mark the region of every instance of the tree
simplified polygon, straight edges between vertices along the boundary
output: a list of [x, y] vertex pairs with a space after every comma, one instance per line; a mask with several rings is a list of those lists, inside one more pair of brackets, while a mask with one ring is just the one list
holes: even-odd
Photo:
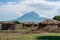
[[21, 24], [21, 22], [17, 21], [13, 21], [14, 23]]
[[54, 20], [56, 20], [60, 21], [60, 16], [57, 16], [53, 17]]

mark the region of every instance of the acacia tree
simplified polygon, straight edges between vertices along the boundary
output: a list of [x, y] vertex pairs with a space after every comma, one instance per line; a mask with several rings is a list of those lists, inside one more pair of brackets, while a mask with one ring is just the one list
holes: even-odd
[[53, 17], [54, 20], [56, 20], [60, 21], [60, 16], [57, 16]]

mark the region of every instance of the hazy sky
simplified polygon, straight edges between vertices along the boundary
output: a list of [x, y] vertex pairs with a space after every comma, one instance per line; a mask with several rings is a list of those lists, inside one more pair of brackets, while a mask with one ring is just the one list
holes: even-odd
[[60, 15], [60, 0], [0, 0], [0, 20], [6, 20], [15, 19], [25, 14], [25, 13], [33, 11], [40, 15], [42, 17], [48, 18], [52, 18], [57, 15]]

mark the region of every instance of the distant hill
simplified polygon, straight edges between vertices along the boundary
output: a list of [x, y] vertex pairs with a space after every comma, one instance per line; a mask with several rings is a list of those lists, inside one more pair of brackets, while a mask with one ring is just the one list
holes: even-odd
[[46, 19], [47, 18], [40, 17], [37, 13], [33, 12], [28, 12], [30, 13], [27, 13], [20, 17], [15, 20], [17, 20], [21, 22], [39, 22]]

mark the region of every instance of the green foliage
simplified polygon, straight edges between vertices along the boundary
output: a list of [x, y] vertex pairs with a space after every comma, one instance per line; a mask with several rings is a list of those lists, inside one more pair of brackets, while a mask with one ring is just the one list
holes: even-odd
[[[0, 32], [0, 40], [60, 40], [60, 33], [39, 33], [39, 34], [20, 34], [21, 32], [19, 29], [20, 33], [17, 34], [12, 32], [10, 33], [10, 30], [7, 31], [8, 33], [5, 33], [6, 31], [4, 30], [3, 31], [0, 30], [1, 32]], [[1, 33], [2, 32], [2, 33]], [[8, 34], [8, 35], [7, 35]]]
[[60, 36], [37, 36], [37, 40], [60, 40]]
[[21, 22], [17, 21], [13, 21], [14, 23], [21, 24]]
[[56, 16], [52, 19], [60, 21], [60, 16]]
[[3, 21], [0, 21], [1, 24]]

